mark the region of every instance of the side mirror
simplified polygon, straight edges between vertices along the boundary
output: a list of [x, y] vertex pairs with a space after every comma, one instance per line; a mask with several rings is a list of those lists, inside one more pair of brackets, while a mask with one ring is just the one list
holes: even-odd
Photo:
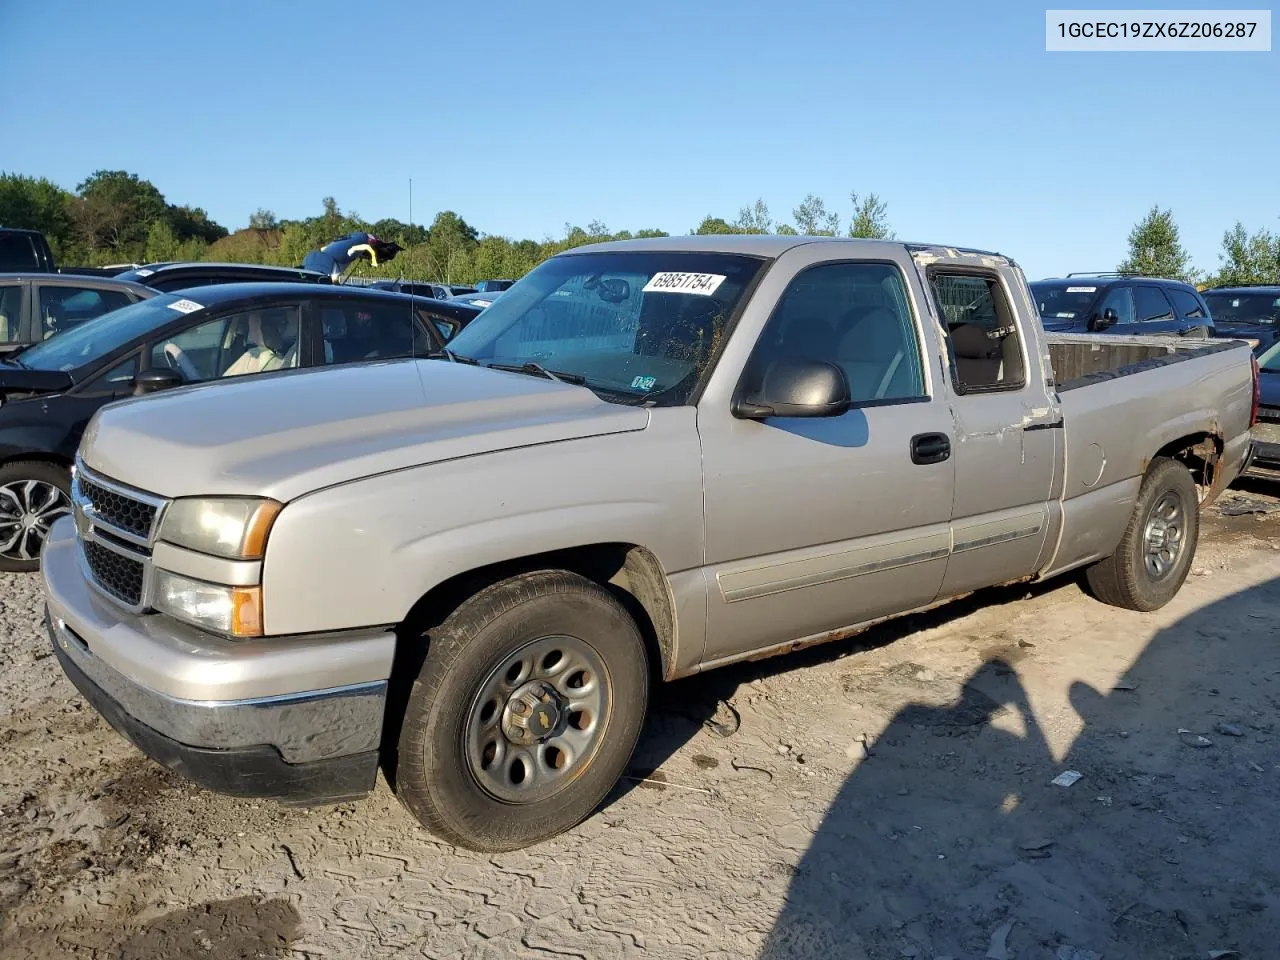
[[183, 385], [186, 381], [181, 372], [170, 368], [161, 367], [152, 369], [139, 373], [134, 379], [134, 395], [142, 395]]
[[843, 415], [851, 406], [849, 385], [843, 369], [834, 364], [822, 361], [791, 359], [776, 359], [766, 364], [759, 377], [751, 376], [733, 405], [732, 413], [736, 418], [757, 420], [772, 417], [826, 417]]
[[1106, 308], [1103, 312], [1100, 318], [1095, 317], [1093, 324], [1093, 329], [1097, 331], [1105, 329], [1115, 325], [1118, 321], [1118, 316], [1113, 308]]
[[598, 294], [603, 301], [613, 304], [622, 303], [630, 297], [630, 285], [626, 280], [618, 278], [609, 278], [600, 281]]

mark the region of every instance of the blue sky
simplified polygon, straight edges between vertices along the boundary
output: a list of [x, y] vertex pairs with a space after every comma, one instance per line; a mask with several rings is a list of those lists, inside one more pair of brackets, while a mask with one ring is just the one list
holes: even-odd
[[1173, 210], [1198, 267], [1215, 268], [1222, 232], [1233, 223], [1280, 230], [1280, 53], [1045, 53], [1043, 4], [915, 2], [661, 0], [625, 5], [578, 1], [344, 4], [226, 0], [136, 7], [49, 0], [34, 5], [0, 0], [0, 50], [9, 80], [0, 96], [0, 169], [46, 176], [70, 188], [95, 168], [127, 169], [153, 181], [171, 202], [197, 204], [233, 230], [261, 205], [286, 218], [316, 214], [325, 194], [367, 218], [408, 217], [408, 179], [413, 179], [415, 221], [452, 208], [483, 232], [540, 238], [598, 218], [614, 229], [652, 227], [687, 233], [708, 213], [729, 218], [761, 196], [780, 220], [810, 191], [847, 213], [849, 190], [880, 194], [899, 237], [996, 248], [1020, 261], [1033, 278], [1066, 270], [1111, 269], [1123, 255], [1128, 229], [1155, 203]]

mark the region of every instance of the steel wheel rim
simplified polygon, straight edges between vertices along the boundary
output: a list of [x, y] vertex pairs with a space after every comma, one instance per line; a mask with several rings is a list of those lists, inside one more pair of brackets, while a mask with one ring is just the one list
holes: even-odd
[[1171, 575], [1181, 557], [1184, 548], [1186, 533], [1186, 512], [1182, 499], [1175, 492], [1168, 492], [1160, 497], [1149, 512], [1144, 527], [1144, 566], [1149, 577], [1154, 581], [1164, 580]]
[[38, 558], [49, 529], [57, 518], [70, 513], [71, 505], [68, 497], [58, 486], [45, 481], [28, 479], [12, 481], [0, 486], [0, 556], [12, 560], [30, 561]]
[[468, 768], [479, 786], [498, 800], [514, 804], [536, 803], [555, 795], [583, 773], [596, 757], [612, 706], [612, 684], [606, 665], [592, 646], [579, 638], [559, 635], [535, 639], [507, 656], [491, 671], [473, 698], [465, 717], [464, 748]]

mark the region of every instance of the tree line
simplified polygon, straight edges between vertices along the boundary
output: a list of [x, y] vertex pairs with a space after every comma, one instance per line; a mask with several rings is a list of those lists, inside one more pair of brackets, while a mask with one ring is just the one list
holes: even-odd
[[[181, 260], [209, 260], [297, 266], [308, 252], [357, 229], [398, 242], [404, 249], [392, 263], [361, 269], [365, 275], [467, 283], [486, 278], [519, 277], [550, 256], [586, 243], [669, 235], [658, 228], [614, 231], [597, 219], [584, 227], [565, 223], [561, 236], [532, 240], [481, 233], [451, 209], [438, 212], [429, 225], [410, 224], [391, 217], [369, 222], [353, 211], [342, 211], [333, 197], [323, 198], [319, 214], [298, 220], [281, 219], [265, 207], [254, 212], [246, 226], [233, 232], [212, 220], [203, 208], [169, 203], [154, 183], [126, 171], [96, 171], [70, 191], [44, 178], [0, 172], [0, 226], [34, 228], [45, 233], [61, 265], [84, 266]], [[1172, 212], [1155, 206], [1130, 232], [1128, 256], [1116, 269], [1207, 284], [1280, 283], [1280, 235], [1264, 228], [1250, 233], [1239, 221], [1223, 235], [1219, 269], [1211, 274], [1194, 268], [1181, 240]], [[733, 220], [708, 213], [689, 234], [769, 234], [894, 238], [885, 201], [876, 194], [851, 192], [844, 211], [810, 192], [792, 209], [790, 221], [776, 221], [763, 198], [741, 208]]]

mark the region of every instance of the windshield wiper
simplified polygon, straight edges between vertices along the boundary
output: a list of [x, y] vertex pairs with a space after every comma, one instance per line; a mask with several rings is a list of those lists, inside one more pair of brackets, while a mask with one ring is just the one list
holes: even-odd
[[489, 368], [497, 370], [538, 375], [557, 382], [578, 385], [584, 385], [587, 379], [582, 375], [550, 370], [535, 361], [528, 361], [522, 364], [509, 364], [489, 363], [485, 365]]
[[479, 361], [471, 357], [456, 353], [446, 348], [442, 348], [429, 354], [428, 358], [436, 358], [443, 357], [447, 359], [451, 362], [473, 365], [479, 365]]

